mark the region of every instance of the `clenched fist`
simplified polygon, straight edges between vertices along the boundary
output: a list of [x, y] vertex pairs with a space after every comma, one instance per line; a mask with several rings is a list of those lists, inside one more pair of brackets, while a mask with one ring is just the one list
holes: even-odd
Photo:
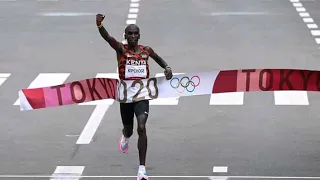
[[96, 22], [97, 26], [100, 26], [105, 17], [105, 16], [101, 14], [97, 14], [96, 17]]

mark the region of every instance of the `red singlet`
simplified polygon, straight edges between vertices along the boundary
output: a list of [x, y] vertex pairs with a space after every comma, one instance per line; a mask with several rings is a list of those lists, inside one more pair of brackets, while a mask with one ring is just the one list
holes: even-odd
[[118, 66], [119, 78], [122, 80], [127, 80], [144, 79], [149, 78], [149, 66], [148, 62], [149, 54], [147, 50], [145, 50], [144, 46], [140, 45], [138, 45], [139, 49], [140, 49], [140, 53], [135, 53], [131, 51], [128, 49], [128, 45], [124, 45], [125, 51], [118, 61]]

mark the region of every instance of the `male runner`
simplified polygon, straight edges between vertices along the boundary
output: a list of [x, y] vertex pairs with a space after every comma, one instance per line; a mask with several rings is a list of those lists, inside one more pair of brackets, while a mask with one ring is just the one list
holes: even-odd
[[[125, 38], [129, 44], [123, 44], [119, 42], [107, 32], [102, 23], [105, 16], [101, 14], [96, 14], [96, 24], [103, 39], [107, 41], [112, 48], [116, 51], [117, 57], [119, 76], [120, 80], [125, 80], [142, 79], [149, 78], [149, 72], [148, 57], [150, 57], [156, 61], [165, 71], [164, 72], [167, 80], [172, 79], [172, 73], [171, 69], [163, 59], [157, 55], [151, 47], [147, 46], [139, 45], [138, 41], [140, 38], [140, 30], [138, 26], [134, 24], [128, 25], [125, 29]], [[146, 171], [145, 166], [147, 147], [146, 122], [148, 117], [149, 109], [149, 100], [141, 100], [141, 101], [130, 103], [120, 103], [120, 109], [123, 126], [122, 134], [119, 143], [119, 150], [123, 153], [128, 152], [129, 144], [129, 139], [133, 133], [133, 123], [134, 115], [135, 113], [138, 125], [137, 130], [139, 138], [137, 143], [139, 154], [139, 159], [140, 163], [138, 173], [138, 180], [142, 180], [143, 179], [147, 180], [148, 178]], [[131, 58], [139, 60], [138, 65], [127, 64], [126, 60]], [[128, 70], [128, 68], [139, 70], [141, 70], [136, 73]]]

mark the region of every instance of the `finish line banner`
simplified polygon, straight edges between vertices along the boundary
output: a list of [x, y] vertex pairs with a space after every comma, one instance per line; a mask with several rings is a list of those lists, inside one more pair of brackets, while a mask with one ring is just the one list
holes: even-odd
[[121, 103], [127, 103], [134, 102], [146, 99], [150, 100], [160, 98], [181, 97], [185, 96], [206, 95], [217, 93], [238, 92], [269, 91], [279, 91], [283, 90], [288, 91], [320, 91], [320, 71], [303, 70], [293, 69], [244, 69], [242, 70], [232, 70], [194, 73], [189, 73], [178, 75], [174, 75], [171, 80], [166, 80], [165, 77], [159, 77], [140, 80], [130, 80], [120, 81], [119, 79], [105, 78], [94, 78], [71, 82], [55, 86], [27, 89], [23, 89], [19, 91], [19, 98], [21, 111], [38, 109], [83, 103], [93, 101], [107, 99], [113, 99]]

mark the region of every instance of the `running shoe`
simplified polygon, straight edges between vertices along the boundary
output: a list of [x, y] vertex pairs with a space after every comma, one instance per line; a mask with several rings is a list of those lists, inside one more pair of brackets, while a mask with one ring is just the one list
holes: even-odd
[[149, 178], [147, 174], [145, 169], [143, 168], [139, 168], [138, 175], [137, 176], [137, 180], [149, 180]]
[[122, 135], [119, 140], [118, 145], [120, 152], [125, 153], [127, 153], [129, 149], [129, 140], [127, 139]]

